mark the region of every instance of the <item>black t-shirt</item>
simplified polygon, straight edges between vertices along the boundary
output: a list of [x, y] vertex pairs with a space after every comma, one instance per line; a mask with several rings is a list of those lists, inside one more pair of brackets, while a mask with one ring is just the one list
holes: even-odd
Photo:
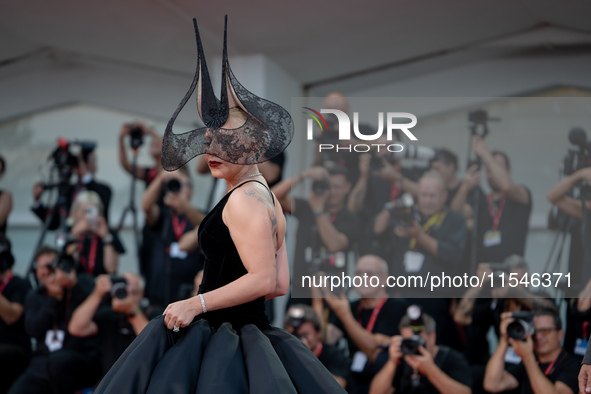
[[323, 344], [322, 351], [318, 358], [320, 362], [324, 365], [329, 372], [335, 376], [342, 378], [346, 380], [348, 378], [351, 362], [350, 358], [346, 355], [344, 351], [338, 347], [326, 344]]
[[[444, 218], [440, 226], [436, 224], [426, 231], [432, 237], [438, 241], [438, 255], [437, 257], [421, 246], [417, 244], [414, 249], [410, 249], [410, 238], [403, 238], [396, 236], [393, 232], [394, 222], [388, 230], [393, 238], [393, 256], [389, 258], [389, 266], [391, 274], [402, 275], [411, 273], [414, 275], [421, 275], [425, 278], [429, 271], [432, 275], [437, 275], [443, 272], [450, 275], [459, 272], [459, 265], [465, 251], [467, 239], [467, 230], [463, 216], [456, 212], [446, 209]], [[422, 264], [418, 271], [407, 271], [405, 268], [405, 258], [406, 252], [411, 250], [417, 252], [423, 255], [424, 259]], [[428, 218], [421, 218], [421, 225], [428, 222]]]
[[[578, 376], [582, 358], [574, 355], [563, 350], [556, 360], [555, 364], [551, 369], [546, 376], [553, 383], [560, 381], [566, 384], [574, 393], [578, 393]], [[523, 362], [516, 365], [510, 366], [507, 370], [520, 382], [521, 392], [523, 394], [530, 394], [532, 391], [528, 376]], [[551, 363], [538, 364], [543, 373], [550, 367]]]
[[[154, 234], [152, 239], [151, 250], [148, 255], [149, 261], [145, 268], [145, 277], [146, 281], [145, 294], [154, 306], [164, 307], [170, 303], [177, 301], [185, 297], [188, 288], [193, 288], [194, 278], [198, 271], [203, 268], [203, 261], [197, 258], [197, 252], [195, 251], [187, 254], [186, 258], [170, 257], [170, 248], [171, 244], [178, 241], [175, 231], [175, 222], [180, 226], [176, 227], [182, 230], [182, 235], [194, 229], [193, 224], [183, 215], [177, 216], [178, 220], [173, 219], [174, 214], [166, 207], [161, 207], [159, 216], [155, 224], [150, 227]], [[167, 264], [170, 264], [170, 272], [167, 271]]]
[[87, 275], [79, 275], [76, 285], [70, 289], [65, 291], [62, 301], [48, 295], [44, 287], [30, 291], [26, 300], [25, 327], [26, 331], [31, 337], [36, 339], [36, 348], [33, 355], [46, 355], [51, 353], [46, 344], [46, 337], [49, 331], [60, 330], [64, 332], [63, 349], [86, 352], [90, 355], [98, 357], [98, 342], [96, 337], [81, 338], [70, 335], [67, 328], [68, 324], [75, 309], [84, 301], [94, 288], [94, 279]]
[[[404, 316], [409, 305], [407, 299], [393, 298], [388, 298], [383, 305], [376, 318], [374, 326], [371, 332], [383, 334], [389, 336], [399, 335], [399, 323]], [[362, 327], [366, 328], [370, 321], [374, 309], [366, 309], [360, 308], [360, 301], [358, 300], [350, 303], [351, 307], [351, 311], [353, 315], [361, 325]], [[359, 350], [353, 341], [349, 339], [349, 346], [350, 354], [353, 355]], [[340, 321], [336, 319], [334, 324], [346, 334]]]
[[[93, 319], [98, 327], [98, 334], [101, 342], [102, 358], [102, 369], [104, 375], [107, 372], [136, 337], [133, 327], [128, 320], [127, 315], [114, 311], [109, 305], [99, 308]], [[144, 309], [145, 316], [150, 320], [163, 312], [162, 310], [157, 310], [149, 307], [149, 311]]]
[[298, 225], [296, 246], [294, 262], [292, 283], [294, 287], [300, 288], [302, 284], [302, 276], [306, 275], [310, 275], [320, 270], [327, 272], [337, 272], [339, 263], [335, 261], [346, 257], [346, 253], [357, 240], [359, 223], [357, 216], [344, 208], [331, 218], [336, 229], [347, 237], [349, 245], [347, 249], [337, 254], [328, 253], [319, 235], [315, 216], [307, 201], [303, 199], [295, 198], [292, 204], [292, 215], [298, 219]]
[[[447, 375], [454, 380], [469, 387], [473, 384], [469, 366], [462, 354], [453, 349], [440, 345], [437, 353], [434, 359], [435, 364]], [[413, 372], [412, 368], [402, 360], [396, 370], [392, 385], [395, 389], [397, 393], [414, 393], [421, 394], [440, 393], [428, 379], [421, 375], [418, 387], [414, 388], [412, 384], [411, 376]]]
[[[77, 272], [96, 276], [107, 273], [104, 266], [104, 243], [101, 238], [94, 234], [84, 234], [79, 237], [78, 249], [79, 253], [79, 259], [80, 263], [77, 268]], [[109, 232], [112, 237], [112, 245], [115, 251], [119, 254], [124, 254], [125, 250], [116, 232], [110, 229]]]
[[[6, 344], [21, 346], [27, 353], [31, 351], [30, 340], [25, 330], [24, 323], [24, 317], [24, 312], [20, 319], [12, 325], [8, 325], [0, 318], [0, 344]], [[27, 295], [31, 288], [29, 282], [17, 276], [13, 276], [3, 289], [2, 294], [9, 302], [21, 304], [24, 308]]]
[[[371, 332], [392, 336], [399, 334], [399, 325], [400, 321], [405, 314], [409, 303], [404, 299], [388, 298], [383, 305], [376, 318], [374, 326]], [[382, 357], [377, 359], [374, 363], [366, 362], [363, 371], [359, 372], [350, 371], [348, 382], [348, 387], [352, 389], [352, 392], [367, 392], [372, 379], [375, 375], [383, 366], [388, 357]], [[355, 301], [351, 303], [351, 312], [364, 328], [367, 327], [372, 315], [373, 309], [359, 309], [360, 301]], [[354, 341], [349, 338], [341, 322], [333, 315], [330, 320], [344, 333], [348, 340], [349, 352], [352, 359], [359, 350]], [[383, 352], [387, 355], [387, 349]]]
[[502, 199], [496, 202], [491, 202], [493, 208], [493, 212], [502, 208], [499, 224], [496, 230], [500, 232], [500, 243], [492, 242], [495, 245], [485, 246], [485, 236], [496, 229], [493, 228], [493, 216], [490, 211], [489, 204], [486, 196], [482, 195], [479, 198], [479, 205], [477, 249], [477, 262], [501, 262], [507, 257], [513, 254], [524, 256], [525, 246], [529, 225], [529, 220], [532, 208], [532, 200], [530, 190], [526, 188], [529, 198], [529, 204], [521, 204], [508, 198]]

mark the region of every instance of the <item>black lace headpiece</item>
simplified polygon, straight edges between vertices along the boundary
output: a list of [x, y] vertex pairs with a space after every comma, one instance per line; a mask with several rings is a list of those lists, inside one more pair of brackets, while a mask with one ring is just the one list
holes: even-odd
[[[168, 122], [163, 139], [162, 162], [163, 168], [169, 171], [179, 168], [198, 155], [207, 153], [228, 162], [244, 165], [261, 163], [281, 153], [289, 144], [293, 136], [293, 123], [288, 111], [279, 105], [263, 99], [246, 90], [234, 77], [229, 64], [227, 54], [227, 17], [226, 15], [223, 48], [221, 96], [219, 101], [214, 94], [207, 67], [196, 20], [193, 20], [197, 44], [198, 55], [196, 72], [189, 90]], [[173, 134], [172, 128], [177, 116], [193, 93], [197, 86], [197, 107], [201, 118], [206, 126], [180, 134]], [[228, 121], [231, 107], [238, 107], [246, 113], [246, 120], [239, 128], [227, 129], [220, 127]]]

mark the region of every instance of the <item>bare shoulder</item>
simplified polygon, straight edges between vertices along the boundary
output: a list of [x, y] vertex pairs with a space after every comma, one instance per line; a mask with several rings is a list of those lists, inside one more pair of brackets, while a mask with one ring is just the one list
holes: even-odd
[[227, 225], [231, 222], [235, 223], [240, 222], [254, 227], [258, 223], [265, 226], [269, 225], [274, 236], [282, 239], [285, 233], [285, 218], [276, 197], [272, 198], [269, 190], [262, 185], [256, 182], [251, 182], [241, 186], [232, 193], [224, 210], [223, 217], [224, 221]]

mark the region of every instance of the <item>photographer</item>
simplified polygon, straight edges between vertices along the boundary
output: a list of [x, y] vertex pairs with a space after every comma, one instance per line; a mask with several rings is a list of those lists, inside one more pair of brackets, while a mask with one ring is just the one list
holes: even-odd
[[[295, 176], [276, 185], [272, 188], [285, 213], [291, 213], [298, 221], [292, 283], [302, 284], [302, 276], [316, 273], [321, 270], [327, 273], [332, 273], [343, 269], [346, 265], [347, 253], [357, 239], [358, 221], [357, 216], [346, 209], [346, 202], [351, 186], [346, 172], [343, 168], [337, 167], [327, 169], [317, 166], [309, 169]], [[289, 191], [305, 179], [313, 180], [312, 187], [307, 200], [289, 197]], [[309, 304], [309, 300], [301, 302]]]
[[[8, 217], [12, 209], [12, 196], [11, 192], [4, 190], [0, 189], [0, 234], [5, 234], [7, 225]], [[0, 156], [0, 177], [1, 179], [6, 170], [6, 163], [4, 157]]]
[[422, 176], [419, 182], [418, 201], [417, 207], [418, 214], [410, 223], [402, 223], [393, 216], [389, 206], [385, 206], [374, 222], [374, 233], [392, 237], [387, 230], [393, 233], [393, 258], [390, 263], [393, 272], [404, 273], [452, 272], [462, 257], [465, 249], [467, 233], [463, 218], [457, 213], [449, 210], [444, 206], [448, 194], [443, 180], [439, 174], [433, 171], [429, 171]]
[[[183, 234], [190, 232], [199, 225], [204, 217], [202, 213], [191, 205], [192, 189], [192, 184], [185, 167], [180, 170], [169, 172], [161, 172], [149, 186], [142, 199], [141, 205], [146, 217], [146, 224], [155, 234], [151, 246], [151, 251], [142, 262], [142, 271], [145, 275], [146, 283], [146, 295], [155, 306], [163, 307], [171, 302], [178, 301], [183, 293], [182, 284], [192, 285], [194, 276], [201, 268], [195, 252], [188, 253], [180, 249], [179, 242]], [[163, 205], [158, 203], [163, 194]]]
[[445, 346], [437, 345], [436, 326], [435, 320], [426, 314], [422, 314], [418, 324], [407, 315], [403, 317], [400, 323], [400, 336], [395, 336], [390, 340], [388, 361], [371, 382], [370, 394], [390, 393], [394, 392], [407, 393], [435, 393], [450, 394], [471, 393], [471, 381], [467, 362], [459, 352]]
[[73, 203], [68, 223], [71, 227], [70, 232], [70, 237], [78, 242], [68, 245], [68, 253], [76, 256], [79, 261], [78, 272], [95, 276], [106, 273], [113, 274], [117, 271], [119, 255], [125, 252], [116, 232], [108, 228], [106, 219], [102, 215], [102, 203], [97, 193], [90, 191], [83, 191], [77, 195]]
[[[156, 177], [162, 170], [161, 162], [162, 146], [162, 138], [153, 128], [147, 127], [144, 123], [138, 122], [124, 123], [121, 128], [119, 135], [119, 160], [121, 165], [126, 171], [137, 179], [144, 181], [147, 187]], [[124, 141], [126, 137], [130, 137], [130, 145], [135, 154], [137, 154], [137, 150], [143, 143], [143, 138], [148, 136], [151, 138], [149, 149], [149, 153], [154, 163], [151, 167], [146, 167], [136, 166], [135, 173], [132, 164], [128, 160]]]
[[0, 371], [2, 371], [2, 379], [0, 379], [0, 393], [5, 394], [12, 383], [26, 368], [31, 352], [30, 340], [25, 331], [24, 322], [25, 300], [30, 287], [27, 281], [13, 274], [12, 269], [14, 258], [11, 252], [11, 245], [8, 239], [0, 232]]
[[[467, 234], [464, 218], [458, 213], [449, 210], [444, 206], [448, 193], [442, 178], [437, 172], [429, 171], [419, 179], [419, 188], [417, 212], [413, 211], [413, 215], [406, 214], [402, 217], [391, 214], [395, 211], [386, 206], [374, 221], [374, 232], [378, 234], [382, 233], [382, 245], [390, 245], [389, 260], [390, 271], [396, 275], [421, 275], [424, 279], [428, 273], [437, 275], [443, 272], [449, 275], [457, 272], [465, 249]], [[461, 345], [459, 334], [451, 316], [452, 300], [444, 297], [450, 290], [440, 289], [438, 298], [422, 298], [414, 301], [438, 321], [437, 334], [443, 344], [460, 349]], [[418, 288], [404, 288], [399, 294], [408, 297], [421, 297], [425, 294]]]
[[[102, 369], [103, 375], [107, 372], [123, 352], [143, 329], [151, 318], [158, 316], [162, 311], [150, 307], [142, 309], [140, 305], [143, 298], [143, 289], [141, 277], [127, 271], [120, 277], [114, 277], [107, 275], [100, 275], [96, 280], [94, 290], [90, 295], [74, 312], [68, 326], [68, 330], [71, 335], [78, 337], [86, 337], [98, 335], [101, 341], [102, 355]], [[109, 305], [104, 305], [106, 300]]]
[[66, 331], [73, 312], [86, 298], [92, 290], [93, 282], [91, 277], [86, 275], [77, 276], [73, 260], [66, 255], [61, 255], [54, 249], [43, 247], [35, 254], [36, 274], [40, 287], [30, 292], [26, 299], [25, 330], [37, 342], [28, 368], [15, 382], [8, 393], [14, 394], [27, 393], [50, 393], [71, 394], [79, 389], [94, 385], [100, 376], [100, 351], [96, 338], [75, 338]]
[[[80, 154], [76, 157], [70, 153], [68, 142], [64, 142], [66, 153], [69, 157], [66, 163], [61, 164], [64, 168], [60, 168], [60, 174], [67, 173], [67, 179], [63, 179], [66, 183], [65, 187], [61, 192], [64, 196], [58, 196], [64, 199], [63, 203], [50, 208], [41, 203], [41, 197], [47, 186], [40, 182], [36, 182], [33, 186], [32, 190], [33, 200], [32, 210], [39, 218], [43, 223], [49, 217], [49, 230], [55, 230], [61, 225], [61, 219], [69, 216], [70, 207], [77, 194], [86, 190], [96, 192], [99, 196], [103, 206], [103, 216], [108, 222], [109, 216], [109, 207], [111, 196], [111, 189], [105, 184], [97, 182], [94, 177], [97, 170], [96, 157], [94, 150], [96, 145], [91, 142], [82, 142]], [[78, 181], [74, 184], [69, 183], [71, 174], [76, 174]], [[54, 155], [62, 148], [58, 147]]]
[[[347, 205], [350, 212], [359, 213], [363, 238], [359, 245], [365, 249], [361, 252], [375, 252], [375, 248], [380, 246], [375, 244], [371, 229], [373, 220], [385, 203], [396, 200], [404, 191], [416, 196], [418, 189], [418, 184], [407, 177], [399, 161], [384, 147], [399, 140], [399, 130], [393, 130], [393, 137], [392, 141], [387, 140], [387, 136], [383, 134], [376, 142], [371, 153], [363, 153], [359, 155], [359, 177], [350, 194]], [[363, 132], [363, 125], [359, 125], [359, 129]], [[380, 150], [375, 147], [381, 145]]]
[[[524, 256], [526, 238], [529, 227], [529, 219], [532, 208], [531, 192], [524, 186], [515, 184], [511, 177], [511, 168], [509, 157], [501, 151], [489, 151], [483, 139], [478, 136], [473, 136], [473, 151], [482, 161], [486, 169], [488, 183], [492, 190], [488, 196], [479, 196], [477, 239], [477, 261], [485, 262], [500, 261], [513, 254]], [[480, 174], [478, 166], [474, 165], [468, 171], [452, 203], [455, 209], [461, 209], [466, 203], [468, 195], [480, 182]]]
[[[391, 336], [398, 334], [398, 323], [403, 316], [408, 305], [405, 299], [389, 298], [385, 288], [380, 286], [376, 287], [368, 286], [355, 288], [361, 297], [358, 301], [351, 302], [343, 295], [337, 297], [325, 292], [325, 301], [336, 317], [334, 324], [346, 336], [349, 346], [349, 351], [353, 361], [348, 381], [349, 393], [367, 393], [371, 380], [383, 363], [377, 359], [383, 350], [383, 346], [389, 342]], [[365, 275], [379, 277], [381, 283], [385, 283], [388, 273], [388, 264], [381, 258], [374, 255], [366, 255], [359, 258], [356, 265], [355, 275], [361, 277]]]
[[473, 392], [478, 393], [483, 391], [482, 385], [485, 369], [490, 356], [488, 334], [490, 328], [494, 327], [497, 335], [502, 312], [529, 311], [540, 308], [555, 308], [554, 302], [545, 295], [531, 293], [521, 280], [516, 287], [506, 286], [501, 288], [497, 280], [497, 287], [490, 290], [489, 275], [493, 273], [496, 281], [501, 272], [506, 276], [505, 283], [512, 277], [521, 278], [528, 274], [528, 264], [522, 256], [511, 255], [502, 263], [480, 263], [477, 268], [476, 276], [485, 278], [485, 282], [482, 287], [473, 287], [467, 290], [457, 307], [454, 314], [454, 320], [456, 324], [464, 326], [466, 337], [466, 344], [464, 354], [470, 364], [473, 382]]
[[351, 361], [342, 349], [325, 343], [322, 340], [321, 324], [319, 319], [315, 312], [309, 305], [297, 304], [290, 307], [287, 312], [284, 319], [284, 329], [300, 339], [314, 354], [333, 376], [342, 387], [346, 389], [346, 383], [349, 372]]
[[[514, 318], [512, 313], [503, 313], [500, 328], [501, 336], [496, 350], [487, 364], [484, 381], [484, 388], [490, 392], [498, 392], [520, 388], [522, 393], [576, 393], [578, 389], [577, 377], [581, 359], [565, 351], [560, 345], [564, 335], [560, 318], [556, 309], [540, 309], [533, 313], [533, 319], [519, 320]], [[509, 346], [513, 346], [513, 352], [522, 359], [519, 364], [505, 369], [505, 359]]]

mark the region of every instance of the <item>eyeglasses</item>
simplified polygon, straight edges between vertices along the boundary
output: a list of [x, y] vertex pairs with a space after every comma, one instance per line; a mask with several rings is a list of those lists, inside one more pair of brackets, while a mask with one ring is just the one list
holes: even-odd
[[534, 331], [534, 335], [541, 334], [542, 336], [546, 336], [557, 329], [556, 327], [552, 327], [550, 328], [536, 328]]

